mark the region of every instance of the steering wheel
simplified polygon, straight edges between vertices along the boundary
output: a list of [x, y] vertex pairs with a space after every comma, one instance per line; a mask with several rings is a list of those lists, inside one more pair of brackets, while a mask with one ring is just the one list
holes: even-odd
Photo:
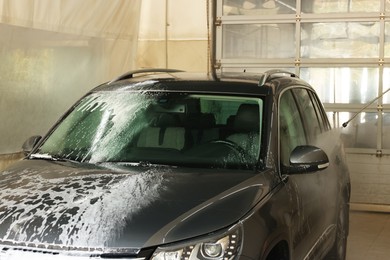
[[234, 151], [235, 155], [238, 157], [240, 162], [246, 165], [248, 165], [252, 162], [255, 162], [255, 160], [254, 156], [251, 155], [244, 149], [236, 143], [232, 141], [228, 140], [212, 140], [207, 143], [212, 144], [219, 144], [223, 145], [227, 147], [231, 150]]

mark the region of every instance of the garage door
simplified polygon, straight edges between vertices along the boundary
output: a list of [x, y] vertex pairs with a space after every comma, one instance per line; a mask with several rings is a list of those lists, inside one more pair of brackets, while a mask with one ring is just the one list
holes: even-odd
[[[330, 120], [337, 133], [342, 134], [345, 141], [348, 161], [351, 173], [352, 189], [352, 203], [361, 204], [390, 205], [390, 120], [390, 94], [381, 95], [390, 85], [390, 2], [382, 0], [225, 0], [216, 0], [213, 4], [214, 26], [213, 65], [217, 73], [232, 72], [261, 72], [275, 68], [288, 70], [295, 73], [313, 85], [325, 106]], [[347, 127], [342, 129], [342, 124], [350, 119], [365, 106], [368, 106], [350, 122]]]

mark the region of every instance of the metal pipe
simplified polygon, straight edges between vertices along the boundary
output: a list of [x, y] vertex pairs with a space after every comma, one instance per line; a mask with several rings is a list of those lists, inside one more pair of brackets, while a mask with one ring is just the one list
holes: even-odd
[[217, 0], [211, 0], [212, 2], [212, 17], [211, 26], [212, 35], [211, 39], [212, 45], [210, 59], [211, 67], [210, 65], [211, 73], [211, 74], [214, 80], [219, 80], [219, 78], [217, 76], [215, 64], [216, 64], [216, 16], [217, 8], [216, 4]]

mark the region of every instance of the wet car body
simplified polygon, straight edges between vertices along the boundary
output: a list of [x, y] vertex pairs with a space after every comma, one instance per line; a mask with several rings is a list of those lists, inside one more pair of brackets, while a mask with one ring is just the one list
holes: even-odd
[[[316, 136], [328, 134], [330, 128], [326, 116], [312, 88], [294, 75], [286, 72], [274, 71], [255, 79], [244, 75], [232, 78], [214, 79], [170, 71], [166, 73], [154, 73], [139, 77], [130, 74], [95, 88], [70, 109], [45, 137], [30, 139], [26, 146], [34, 147], [28, 156], [0, 174], [0, 260], [14, 257], [55, 257], [152, 259], [320, 259], [324, 257], [344, 258], [348, 228], [349, 176], [337, 143], [322, 142], [305, 132], [305, 144], [294, 147], [288, 163], [282, 163], [283, 140], [282, 95], [297, 90], [307, 92], [313, 103], [317, 102], [316, 112], [321, 128]], [[238, 108], [236, 118], [241, 105], [260, 107], [260, 117], [256, 114], [260, 128], [258, 139], [251, 139], [252, 145], [258, 148], [253, 154], [241, 156], [245, 149], [237, 147], [228, 139], [231, 129], [224, 125], [213, 124], [212, 128], [207, 127], [208, 134], [217, 129], [218, 137], [202, 142], [197, 139], [204, 138], [205, 126], [200, 132], [197, 125], [205, 123], [192, 116], [194, 111], [199, 111], [199, 101], [209, 111]], [[70, 127], [75, 134], [72, 140], [64, 139], [63, 131], [67, 133], [71, 121], [88, 122], [88, 115], [100, 110], [98, 128], [94, 136], [83, 135], [92, 130], [87, 123], [78, 130], [77, 126]], [[127, 100], [133, 100], [138, 104], [148, 103], [143, 109], [132, 108], [132, 123], [123, 124], [118, 113], [129, 104]], [[168, 113], [181, 119], [180, 126], [170, 120], [155, 124], [155, 115], [162, 116]], [[136, 93], [131, 99], [115, 99], [118, 108], [106, 109], [113, 96], [124, 95]], [[140, 137], [149, 133], [157, 133], [156, 144], [151, 144], [153, 136]], [[60, 141], [78, 149], [58, 148]], [[125, 132], [139, 125], [146, 125], [133, 133]], [[173, 136], [168, 144], [163, 143], [170, 130]], [[87, 152], [84, 148], [84, 139], [90, 140]], [[297, 92], [291, 95], [298, 105]], [[304, 126], [310, 127], [308, 120], [302, 120]], [[230, 120], [225, 114], [222, 122]], [[122, 141], [113, 145], [116, 138]], [[182, 133], [183, 141], [177, 143]], [[149, 103], [149, 98], [158, 101]], [[192, 143], [187, 144], [188, 135]], [[248, 123], [244, 120], [239, 127]], [[298, 111], [301, 118], [304, 111]]]

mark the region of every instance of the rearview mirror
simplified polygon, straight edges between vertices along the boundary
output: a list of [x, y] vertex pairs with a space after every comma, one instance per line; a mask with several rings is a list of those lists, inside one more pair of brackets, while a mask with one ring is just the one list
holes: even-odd
[[38, 136], [32, 136], [26, 140], [22, 146], [22, 149], [25, 155], [28, 155], [38, 143], [40, 141], [42, 137], [37, 135]]
[[321, 149], [317, 147], [308, 145], [298, 146], [291, 152], [290, 159], [290, 166], [288, 170], [289, 174], [298, 173], [307, 173], [316, 171], [324, 169], [329, 166], [329, 160], [327, 154]]

